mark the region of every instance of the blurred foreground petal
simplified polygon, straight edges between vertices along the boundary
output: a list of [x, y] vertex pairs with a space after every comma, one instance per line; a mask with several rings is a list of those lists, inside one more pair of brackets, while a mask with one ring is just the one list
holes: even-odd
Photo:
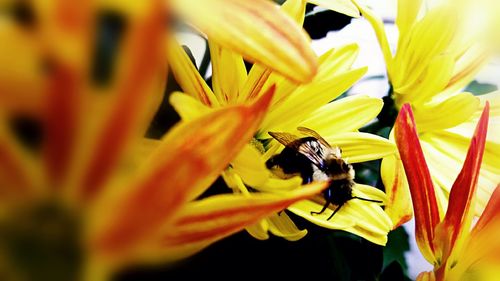
[[317, 58], [309, 46], [309, 40], [306, 34], [292, 19], [281, 12], [278, 6], [266, 0], [255, 0], [251, 1], [243, 0], [176, 0], [172, 2], [177, 11], [208, 36], [209, 40], [214, 40], [223, 47], [238, 52], [251, 61], [263, 64], [291, 79], [300, 82], [306, 82], [312, 79], [317, 70]]
[[165, 255], [169, 258], [175, 259], [190, 255], [202, 249], [217, 240], [221, 239], [257, 222], [262, 219], [284, 209], [295, 202], [303, 200], [321, 192], [326, 187], [326, 183], [315, 183], [293, 191], [279, 195], [259, 193], [250, 196], [236, 195], [218, 195], [202, 200], [189, 203], [183, 208], [170, 226], [166, 228], [158, 245], [154, 245], [152, 252], [164, 252], [161, 256]]
[[95, 250], [102, 254], [114, 256], [125, 253], [129, 250], [133, 249], [147, 238], [155, 237], [163, 224], [168, 222], [171, 217], [189, 201], [201, 194], [216, 178], [254, 134], [263, 117], [272, 98], [274, 87], [260, 99], [251, 105], [231, 107], [211, 112], [189, 122], [184, 122], [172, 129], [164, 138], [149, 160], [142, 166], [138, 176], [133, 181], [130, 188], [126, 190], [115, 189], [115, 193], [109, 193], [105, 205], [101, 205], [94, 211], [104, 213], [104, 210], [111, 208], [109, 202], [114, 200], [113, 208], [115, 212], [102, 216], [94, 222], [91, 242]]

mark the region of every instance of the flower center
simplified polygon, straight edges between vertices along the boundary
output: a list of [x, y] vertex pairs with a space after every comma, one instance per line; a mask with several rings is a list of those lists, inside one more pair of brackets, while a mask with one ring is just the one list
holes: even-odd
[[19, 208], [14, 211], [6, 218], [0, 221], [0, 276], [5, 277], [9, 280], [77, 280], [82, 262], [79, 233], [80, 227], [79, 219], [66, 209], [53, 202], [45, 202], [38, 205]]
[[261, 154], [263, 154], [267, 151], [266, 150], [262, 142], [255, 138], [252, 138], [250, 142], [250, 144], [256, 148]]

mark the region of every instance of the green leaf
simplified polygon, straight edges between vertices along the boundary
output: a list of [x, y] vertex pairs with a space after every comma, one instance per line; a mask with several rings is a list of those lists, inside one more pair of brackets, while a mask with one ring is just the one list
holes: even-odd
[[381, 275], [378, 280], [381, 281], [390, 281], [399, 280], [410, 281], [411, 279], [406, 276], [402, 267], [400, 263], [396, 261], [394, 261], [388, 266], [387, 266]]
[[499, 88], [495, 85], [486, 83], [481, 83], [476, 80], [474, 80], [466, 87], [464, 91], [469, 92], [477, 96], [489, 93], [495, 91]]
[[404, 255], [410, 248], [408, 240], [408, 235], [403, 227], [400, 227], [395, 230], [389, 233], [387, 246], [384, 249], [384, 261], [383, 265], [384, 269], [388, 268], [392, 263], [397, 262], [401, 267], [404, 273], [406, 274], [408, 268], [406, 260]]

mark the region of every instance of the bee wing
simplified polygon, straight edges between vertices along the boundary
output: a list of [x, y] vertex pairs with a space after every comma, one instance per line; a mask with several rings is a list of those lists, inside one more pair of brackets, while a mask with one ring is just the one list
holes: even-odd
[[298, 146], [297, 151], [305, 156], [315, 165], [320, 169], [323, 169], [326, 165], [323, 155], [324, 151], [320, 150], [318, 150], [312, 146], [312, 142], [304, 142]]
[[[283, 132], [268, 132], [272, 137], [285, 146], [286, 146], [290, 147], [293, 143], [297, 143], [295, 142], [300, 139], [300, 138], [292, 134]], [[296, 147], [291, 147], [294, 148]]]
[[331, 148], [331, 145], [320, 135], [315, 131], [311, 129], [304, 127], [298, 127], [297, 130], [303, 134], [309, 136], [316, 138], [322, 145], [328, 148]]
[[[282, 144], [289, 148], [293, 149], [307, 157], [313, 164], [320, 168], [325, 166], [324, 160], [322, 156], [323, 151], [318, 151], [317, 148], [313, 147], [311, 142], [305, 142], [301, 141], [301, 138], [295, 135], [289, 133], [281, 132], [268, 132], [271, 136]], [[329, 144], [327, 147], [330, 148]], [[319, 140], [317, 141], [321, 144]]]

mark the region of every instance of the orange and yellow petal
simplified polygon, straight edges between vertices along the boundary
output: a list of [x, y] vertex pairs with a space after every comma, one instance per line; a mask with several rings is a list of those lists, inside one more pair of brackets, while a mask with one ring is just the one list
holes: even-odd
[[247, 74], [243, 59], [241, 56], [229, 50], [223, 48], [213, 41], [209, 41], [211, 64], [212, 62], [212, 88], [218, 100], [222, 103], [234, 103], [238, 98], [239, 93], [243, 86], [247, 78]]
[[435, 228], [441, 220], [438, 203], [435, 193], [434, 187], [428, 167], [426, 163], [418, 137], [417, 130], [413, 115], [410, 107], [407, 103], [401, 110], [395, 124], [395, 138], [399, 150], [400, 156], [404, 166], [410, 189], [416, 223], [416, 235], [417, 243], [423, 255], [429, 262], [433, 263], [436, 261], [434, 240], [435, 236]]
[[[170, 131], [163, 140], [161, 144], [144, 164], [137, 175], [126, 181], [131, 181], [128, 189], [110, 188], [108, 194], [104, 194], [100, 203], [93, 211], [90, 223], [90, 238], [91, 248], [99, 253], [113, 257], [121, 253], [127, 253], [133, 249], [145, 239], [155, 235], [166, 222], [188, 201], [193, 199], [206, 190], [252, 136], [262, 119], [272, 98], [273, 91], [271, 90], [254, 104], [231, 107], [214, 111], [189, 122], [183, 122]], [[103, 212], [102, 208], [109, 209], [111, 205], [115, 212], [102, 216]]]
[[381, 169], [381, 175], [387, 197], [387, 203], [384, 210], [391, 219], [393, 223], [393, 228], [396, 228], [410, 220], [413, 216], [413, 212], [409, 187], [404, 168], [398, 154], [394, 154], [386, 157], [382, 160]]
[[440, 241], [436, 244], [446, 245], [441, 247], [441, 258], [443, 261], [447, 260], [449, 255], [456, 253], [454, 247], [458, 247], [459, 252], [464, 237], [468, 234], [474, 214], [474, 202], [479, 175], [486, 139], [489, 116], [489, 106], [487, 105], [479, 122], [473, 138], [471, 139], [471, 143], [462, 169], [454, 183], [450, 192], [448, 208], [446, 214], [442, 223], [438, 226], [443, 233], [445, 241]]
[[316, 183], [288, 193], [278, 195], [261, 193], [250, 196], [238, 195], [219, 195], [186, 204], [178, 213], [171, 224], [165, 227], [158, 243], [152, 245], [151, 254], [163, 256], [163, 258], [178, 259], [194, 253], [216, 241], [243, 229], [285, 208], [294, 203], [308, 198], [322, 191], [326, 183]]
[[212, 40], [224, 47], [241, 54], [247, 59], [253, 62], [260, 63], [295, 81], [304, 82], [310, 81], [317, 71], [317, 60], [315, 54], [309, 46], [309, 40], [305, 32], [291, 18], [280, 11], [279, 6], [265, 0], [257, 0], [250, 2], [243, 0], [177, 0], [172, 2], [176, 11], [183, 16]]
[[[87, 118], [85, 126], [81, 126], [83, 131], [79, 145], [86, 148], [80, 153], [73, 164], [77, 166], [74, 179], [77, 184], [77, 189], [74, 196], [79, 200], [88, 202], [97, 196], [130, 146], [135, 141], [140, 141], [160, 103], [163, 96], [167, 66], [163, 42], [164, 35], [163, 22], [165, 18], [158, 2], [151, 2], [144, 17], [140, 17], [131, 22], [127, 34], [123, 39], [124, 43], [122, 50], [117, 56], [116, 75], [110, 85], [102, 90], [108, 94], [100, 104], [102, 112], [98, 112], [95, 117]], [[151, 44], [143, 44], [147, 41]]]
[[172, 38], [168, 40], [167, 56], [171, 70], [177, 82], [185, 93], [195, 98], [205, 105], [212, 107], [219, 106], [220, 102], [201, 76], [195, 66], [181, 46]]

